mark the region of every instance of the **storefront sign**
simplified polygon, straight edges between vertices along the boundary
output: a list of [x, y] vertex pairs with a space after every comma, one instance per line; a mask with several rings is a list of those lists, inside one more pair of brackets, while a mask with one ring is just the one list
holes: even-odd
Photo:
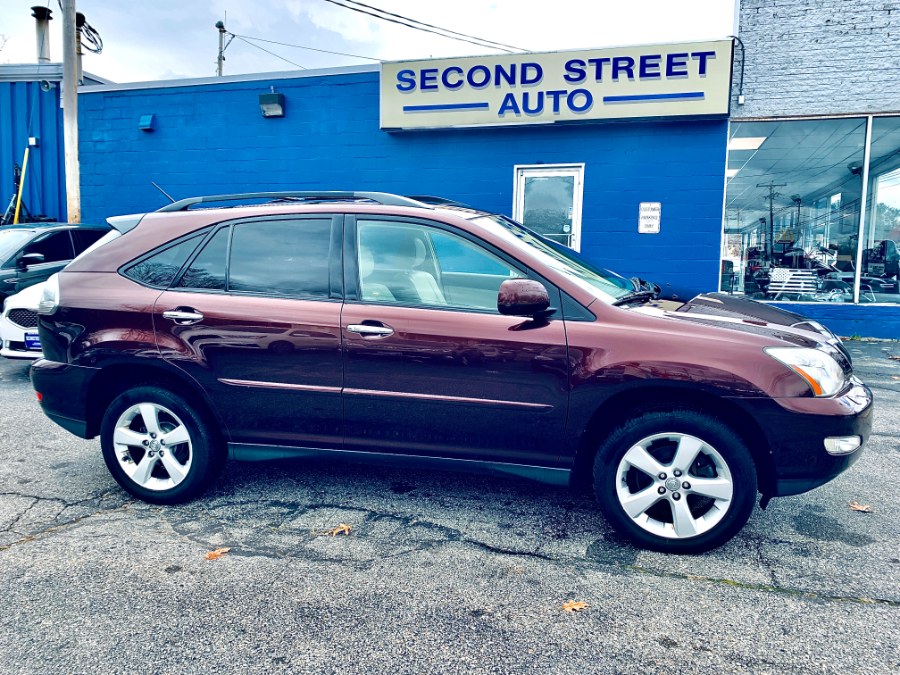
[[594, 50], [393, 62], [381, 63], [381, 129], [391, 129], [549, 123], [560, 121], [669, 116], [723, 115], [728, 113], [732, 62], [732, 45], [730, 40], [689, 43]]
[[643, 233], [656, 234], [660, 232], [661, 212], [661, 202], [645, 203], [639, 205], [638, 233]]

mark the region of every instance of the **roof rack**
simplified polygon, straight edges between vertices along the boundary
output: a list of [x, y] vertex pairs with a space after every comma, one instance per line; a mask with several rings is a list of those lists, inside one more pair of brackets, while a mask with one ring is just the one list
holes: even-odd
[[183, 199], [167, 205], [157, 210], [157, 212], [167, 212], [184, 211], [197, 204], [230, 201], [242, 201], [254, 199], [270, 199], [290, 201], [300, 200], [319, 201], [366, 200], [380, 204], [391, 206], [402, 206], [424, 208], [432, 208], [427, 205], [409, 198], [389, 193], [377, 192], [320, 191], [288, 191], [284, 192], [260, 192], [202, 196]]

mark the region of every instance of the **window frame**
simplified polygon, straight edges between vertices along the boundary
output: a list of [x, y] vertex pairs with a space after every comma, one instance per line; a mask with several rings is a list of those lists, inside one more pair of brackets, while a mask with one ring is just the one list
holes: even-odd
[[[293, 213], [291, 214], [270, 214], [240, 218], [221, 222], [210, 226], [210, 232], [196, 248], [170, 283], [166, 290], [181, 292], [296, 300], [313, 301], [343, 301], [343, 292], [340, 265], [341, 236], [343, 221], [343, 215], [331, 213]], [[328, 296], [305, 294], [274, 294], [255, 291], [230, 290], [230, 275], [232, 244], [234, 228], [243, 224], [278, 221], [321, 220], [330, 219], [329, 259], [328, 272]], [[225, 260], [225, 289], [183, 288], [176, 285], [210, 241], [221, 231], [229, 229]]]
[[476, 246], [487, 251], [523, 275], [522, 278], [538, 281], [544, 285], [551, 299], [551, 306], [558, 310], [550, 319], [562, 319], [563, 296], [561, 290], [554, 284], [528, 266], [499, 248], [464, 230], [443, 222], [420, 217], [373, 214], [346, 214], [344, 221], [344, 235], [343, 259], [345, 302], [349, 304], [408, 308], [502, 316], [497, 309], [487, 309], [471, 307], [457, 307], [450, 305], [443, 306], [394, 301], [361, 300], [359, 291], [358, 238], [357, 221], [397, 222], [401, 224], [432, 228], [463, 239]]

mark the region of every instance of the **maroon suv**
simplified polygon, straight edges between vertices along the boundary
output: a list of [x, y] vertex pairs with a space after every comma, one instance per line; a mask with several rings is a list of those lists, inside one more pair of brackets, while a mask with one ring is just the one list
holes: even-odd
[[[774, 309], [707, 295], [674, 311], [648, 303], [651, 294], [623, 287], [622, 279], [503, 217], [465, 209], [438, 208], [384, 193], [259, 193], [187, 199], [150, 214], [109, 219], [117, 231], [48, 282], [41, 304], [40, 334], [45, 357], [33, 365], [32, 380], [47, 416], [81, 438], [100, 436], [103, 455], [112, 476], [130, 493], [153, 503], [173, 503], [195, 497], [209, 484], [226, 458], [263, 459], [318, 455], [403, 459], [415, 463], [506, 472], [561, 484], [586, 478], [610, 524], [640, 546], [672, 552], [701, 552], [728, 541], [749, 519], [756, 498], [803, 493], [830, 480], [857, 460], [872, 425], [872, 394], [856, 377], [840, 341], [815, 323], [771, 320]], [[243, 200], [233, 208], [190, 209], [197, 204]]]

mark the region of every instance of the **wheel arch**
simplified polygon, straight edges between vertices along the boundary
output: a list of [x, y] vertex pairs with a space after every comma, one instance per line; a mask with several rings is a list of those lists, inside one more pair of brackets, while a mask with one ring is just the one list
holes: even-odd
[[756, 469], [759, 491], [765, 495], [773, 494], [775, 478], [775, 466], [766, 435], [755, 419], [736, 402], [710, 392], [692, 388], [658, 384], [647, 384], [618, 392], [606, 399], [594, 410], [580, 434], [572, 468], [572, 484], [580, 488], [585, 488], [590, 485], [594, 455], [601, 440], [626, 419], [648, 412], [660, 412], [687, 409], [706, 414], [722, 421], [740, 438], [750, 451], [752, 461]]
[[228, 434], [224, 421], [208, 401], [205, 392], [193, 379], [176, 368], [144, 363], [123, 362], [105, 366], [90, 381], [87, 393], [86, 428], [87, 438], [93, 438], [99, 434], [104, 414], [115, 397], [129, 389], [144, 385], [157, 386], [171, 390], [183, 396], [196, 406], [199, 413], [222, 430], [223, 440], [227, 440]]

